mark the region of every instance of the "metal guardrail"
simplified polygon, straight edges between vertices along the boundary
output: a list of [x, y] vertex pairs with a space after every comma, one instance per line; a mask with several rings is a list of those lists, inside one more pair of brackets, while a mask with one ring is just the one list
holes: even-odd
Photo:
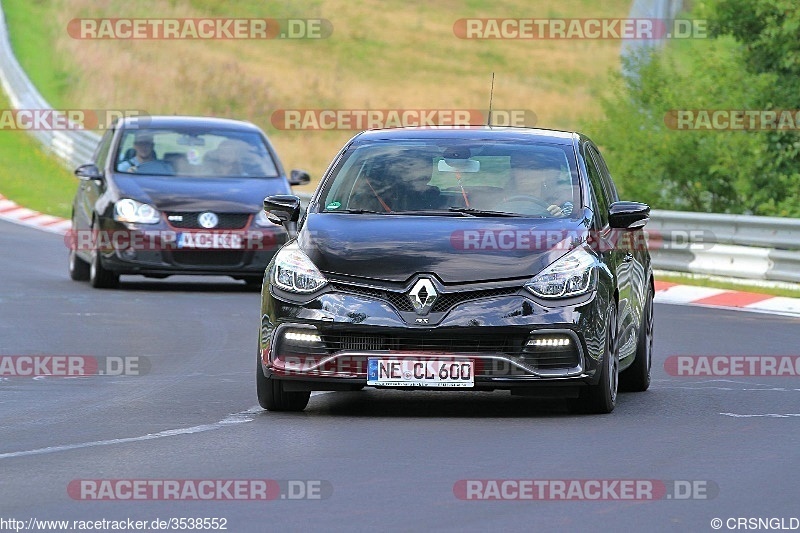
[[[775, 281], [800, 282], [800, 219], [697, 213], [654, 210], [646, 229], [653, 234], [659, 233], [663, 240], [659, 246], [651, 246], [654, 267], [663, 270]], [[50, 106], [36, 89], [15, 58], [10, 43], [1, 4], [0, 5], [0, 81], [13, 107], [19, 109], [50, 109]], [[45, 131], [40, 130], [30, 132], [42, 145], [53, 153], [71, 170], [79, 165], [90, 161], [100, 137], [96, 133], [83, 130]], [[638, 16], [648, 15], [663, 18], [674, 17], [681, 4], [679, 0], [635, 0], [631, 14]], [[696, 231], [702, 242], [697, 242], [692, 233]], [[303, 199], [305, 206], [311, 195], [304, 194]]]
[[800, 283], [800, 219], [754, 216], [700, 213], [653, 210], [646, 230], [652, 233], [661, 233], [663, 246], [650, 246], [655, 268], [674, 271], [762, 280]]
[[[8, 98], [12, 107], [18, 109], [43, 110], [52, 108], [37, 90], [21, 67], [13, 53], [9, 38], [3, 10], [0, 3], [0, 83]], [[47, 149], [54, 154], [71, 170], [80, 165], [91, 161], [94, 150], [98, 143], [99, 137], [96, 133], [84, 130], [65, 130], [61, 131], [47, 130], [30, 130], [29, 132]]]

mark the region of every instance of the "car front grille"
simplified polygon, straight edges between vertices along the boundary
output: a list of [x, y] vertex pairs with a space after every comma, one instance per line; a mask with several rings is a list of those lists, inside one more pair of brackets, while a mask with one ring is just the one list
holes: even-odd
[[426, 332], [421, 330], [417, 332], [412, 331], [401, 333], [366, 335], [358, 333], [323, 333], [323, 340], [329, 350], [335, 352], [346, 350], [361, 350], [380, 351], [384, 350], [413, 352], [420, 353], [503, 353], [514, 354], [520, 352], [527, 336], [523, 335], [510, 336], [493, 334], [470, 334], [454, 332]]
[[468, 301], [510, 295], [517, 293], [519, 289], [518, 287], [508, 287], [493, 289], [447, 293], [443, 293], [439, 295], [432, 308], [431, 312], [443, 312], [461, 303]]
[[522, 357], [522, 361], [538, 371], [546, 371], [577, 367], [580, 363], [580, 359], [576, 349], [572, 349], [558, 352], [545, 352], [534, 354], [526, 354]]
[[[166, 214], [169, 222], [173, 227], [181, 229], [205, 229], [198, 222], [198, 216], [203, 212], [170, 212]], [[250, 214], [246, 213], [215, 213], [218, 217], [219, 221], [217, 226], [212, 229], [241, 229], [246, 227]]]
[[244, 259], [244, 252], [236, 250], [232, 251], [228, 250], [215, 250], [195, 251], [181, 250], [172, 252], [172, 258], [174, 263], [184, 266], [197, 266], [212, 267], [216, 266], [223, 267], [230, 267], [240, 265]]
[[[439, 294], [430, 312], [444, 312], [466, 301], [510, 295], [519, 292], [519, 287], [505, 287], [499, 288], [454, 292], [444, 292]], [[331, 285], [338, 291], [361, 295], [388, 302], [399, 311], [410, 312], [414, 310], [407, 293], [349, 284], [335, 282]]]

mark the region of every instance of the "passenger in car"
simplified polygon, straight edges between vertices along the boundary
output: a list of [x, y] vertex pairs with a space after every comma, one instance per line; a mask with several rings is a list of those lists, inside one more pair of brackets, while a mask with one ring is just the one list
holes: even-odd
[[511, 177], [506, 185], [504, 202], [520, 200], [526, 197], [538, 199], [548, 205], [547, 212], [551, 215], [557, 217], [567, 217], [571, 215], [574, 207], [574, 193], [569, 175], [558, 165], [550, 162], [533, 159], [527, 159], [520, 161], [512, 162]]
[[242, 141], [229, 139], [221, 142], [217, 148], [206, 154], [204, 161], [210, 174], [225, 176], [243, 176], [251, 174], [245, 169], [245, 162], [250, 153], [248, 145]]

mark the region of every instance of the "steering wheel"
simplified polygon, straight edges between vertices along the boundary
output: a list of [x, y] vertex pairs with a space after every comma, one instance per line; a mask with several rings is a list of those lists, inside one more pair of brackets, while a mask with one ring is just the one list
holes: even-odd
[[526, 211], [521, 214], [550, 216], [549, 208], [551, 204], [537, 197], [525, 195], [516, 195], [504, 200], [499, 204], [498, 209], [506, 210], [505, 207], [509, 204], [519, 203], [532, 205], [540, 209], [541, 212], [531, 213]]

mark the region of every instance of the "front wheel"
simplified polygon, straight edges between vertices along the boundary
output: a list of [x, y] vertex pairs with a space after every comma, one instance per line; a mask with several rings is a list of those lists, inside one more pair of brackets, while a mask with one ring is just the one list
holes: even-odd
[[262, 287], [263, 277], [261, 276], [253, 276], [244, 278], [245, 283], [248, 290], [253, 291], [261, 291]]
[[257, 374], [256, 376], [258, 400], [261, 407], [270, 411], [285, 411], [296, 412], [303, 411], [307, 405], [310, 399], [310, 391], [294, 391], [288, 392], [283, 390], [283, 382], [273, 377], [266, 377], [263, 372], [260, 359], [257, 359]]
[[70, 278], [75, 281], [88, 281], [90, 277], [90, 265], [79, 257], [78, 256], [76, 251], [73, 246], [69, 252], [68, 267]]
[[607, 326], [607, 335], [598, 384], [584, 387], [580, 392], [579, 397], [573, 401], [573, 406], [577, 412], [600, 414], [612, 413], [616, 405], [619, 379], [619, 359], [616, 338], [617, 322], [616, 303], [614, 303], [610, 311]]
[[119, 280], [119, 275], [111, 271], [104, 268], [101, 261], [101, 255], [98, 249], [94, 249], [92, 252], [92, 258], [89, 269], [89, 280], [92, 287], [97, 288], [113, 288], [118, 286]]
[[620, 390], [631, 392], [639, 392], [646, 391], [649, 387], [651, 380], [652, 352], [654, 323], [653, 314], [653, 288], [649, 288], [643, 311], [642, 322], [639, 329], [637, 348], [634, 361], [620, 376]]

